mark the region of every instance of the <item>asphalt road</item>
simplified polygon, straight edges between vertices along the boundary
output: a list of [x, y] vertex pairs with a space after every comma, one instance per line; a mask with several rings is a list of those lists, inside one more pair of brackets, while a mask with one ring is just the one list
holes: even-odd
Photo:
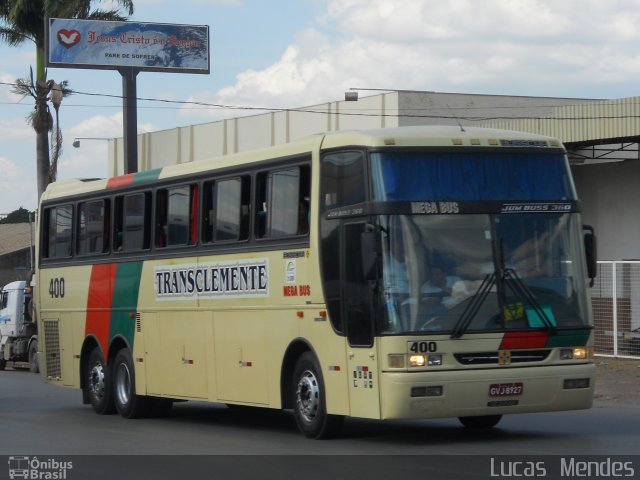
[[[507, 456], [526, 459], [540, 455], [563, 456], [631, 456], [640, 453], [640, 406], [597, 403], [592, 410], [506, 416], [497, 428], [484, 432], [472, 431], [462, 428], [456, 419], [389, 422], [347, 419], [342, 437], [324, 441], [308, 440], [298, 433], [291, 413], [266, 410], [230, 410], [224, 405], [195, 402], [177, 403], [170, 418], [127, 420], [116, 415], [102, 416], [94, 414], [90, 406], [82, 405], [80, 391], [45, 384], [38, 376], [25, 371], [0, 371], [0, 456], [27, 455], [45, 458], [74, 455], [194, 455], [215, 456], [226, 463], [217, 466], [226, 474], [215, 478], [232, 478], [239, 469], [229, 467], [229, 462], [238, 462], [238, 468], [246, 465], [238, 455], [267, 456], [287, 456], [287, 463], [306, 472], [305, 478], [313, 478], [312, 473], [325, 472], [315, 464], [326, 465], [325, 456], [351, 456], [353, 460], [342, 457], [341, 462], [359, 463], [360, 469], [353, 465], [355, 472], [363, 472], [366, 466], [378, 472], [377, 461], [388, 468], [398, 462], [397, 468], [406, 468], [419, 457], [424, 468], [424, 456], [429, 456], [431, 465], [439, 465], [438, 470], [452, 469], [442, 478], [458, 478], [453, 471], [463, 468], [460, 478], [474, 478], [468, 472], [485, 469], [478, 478], [490, 478], [488, 457]], [[183, 460], [173, 457], [171, 461], [155, 457], [154, 464], [164, 464], [153, 478], [160, 478]], [[105, 456], [103, 473], [121, 462]], [[251, 466], [263, 465], [265, 457], [252, 457]], [[640, 478], [640, 458], [633, 457], [636, 464], [636, 478]], [[443, 459], [467, 458], [470, 468], [459, 461], [448, 461]], [[6, 474], [5, 468], [0, 464], [0, 479]], [[76, 462], [86, 462], [88, 458], [74, 457]], [[66, 476], [71, 480], [86, 476]], [[269, 478], [266, 469], [260, 477]], [[102, 478], [93, 471], [91, 478]], [[325, 475], [315, 478], [337, 478]]]

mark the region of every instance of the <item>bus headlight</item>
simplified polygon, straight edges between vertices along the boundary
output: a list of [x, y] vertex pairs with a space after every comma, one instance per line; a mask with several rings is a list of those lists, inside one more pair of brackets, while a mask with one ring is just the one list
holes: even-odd
[[422, 367], [426, 365], [426, 355], [420, 354], [414, 354], [409, 357], [409, 363], [410, 367]]
[[578, 360], [582, 360], [587, 359], [591, 357], [591, 349], [584, 347], [578, 347], [570, 349], [560, 349], [560, 360], [571, 360], [573, 359]]

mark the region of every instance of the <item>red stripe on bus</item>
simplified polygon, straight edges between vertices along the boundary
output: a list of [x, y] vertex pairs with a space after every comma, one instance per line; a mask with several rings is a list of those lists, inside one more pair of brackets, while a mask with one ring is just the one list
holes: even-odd
[[115, 274], [115, 265], [111, 264], [98, 264], [92, 266], [87, 305], [87, 313], [86, 320], [85, 335], [94, 335], [98, 341], [106, 359], [108, 350], [110, 331], [112, 301], [113, 297], [112, 293]]
[[544, 348], [548, 338], [548, 333], [543, 331], [533, 331], [531, 332], [510, 332], [505, 334], [502, 340], [499, 350], [511, 350], [535, 348]]
[[114, 188], [127, 186], [131, 185], [133, 181], [136, 174], [132, 173], [116, 177], [110, 178], [107, 183], [107, 189], [111, 189]]

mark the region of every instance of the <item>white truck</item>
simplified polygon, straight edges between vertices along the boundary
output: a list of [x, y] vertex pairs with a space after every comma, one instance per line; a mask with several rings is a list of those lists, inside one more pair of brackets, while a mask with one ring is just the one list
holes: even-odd
[[30, 286], [24, 281], [15, 281], [4, 286], [1, 293], [0, 328], [0, 370], [4, 370], [8, 362], [13, 362], [14, 367], [30, 368], [31, 372], [38, 372], [38, 343], [36, 319], [33, 314], [32, 291]]

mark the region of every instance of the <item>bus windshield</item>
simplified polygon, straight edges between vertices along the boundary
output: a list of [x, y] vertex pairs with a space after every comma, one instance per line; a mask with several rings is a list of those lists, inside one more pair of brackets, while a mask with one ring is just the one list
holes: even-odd
[[[579, 217], [570, 211], [559, 212], [513, 213], [492, 210], [485, 213], [464, 212], [454, 215], [379, 215], [379, 222], [383, 235], [383, 276], [379, 292], [383, 313], [381, 334], [399, 334], [422, 331], [447, 333], [454, 335], [470, 332], [588, 327], [589, 323]], [[532, 201], [574, 201], [576, 196], [564, 155], [557, 152], [509, 149], [504, 151], [476, 152], [433, 152], [375, 153], [371, 155], [373, 200], [386, 203], [447, 200], [482, 204], [489, 201], [513, 202]]]
[[576, 214], [561, 214], [439, 215], [428, 216], [396, 215], [379, 217], [383, 232], [383, 277], [380, 290], [381, 303], [385, 305], [381, 333], [398, 334], [421, 331], [451, 333], [465, 322], [464, 333], [492, 331], [588, 327], [589, 323], [584, 277], [580, 231]]

